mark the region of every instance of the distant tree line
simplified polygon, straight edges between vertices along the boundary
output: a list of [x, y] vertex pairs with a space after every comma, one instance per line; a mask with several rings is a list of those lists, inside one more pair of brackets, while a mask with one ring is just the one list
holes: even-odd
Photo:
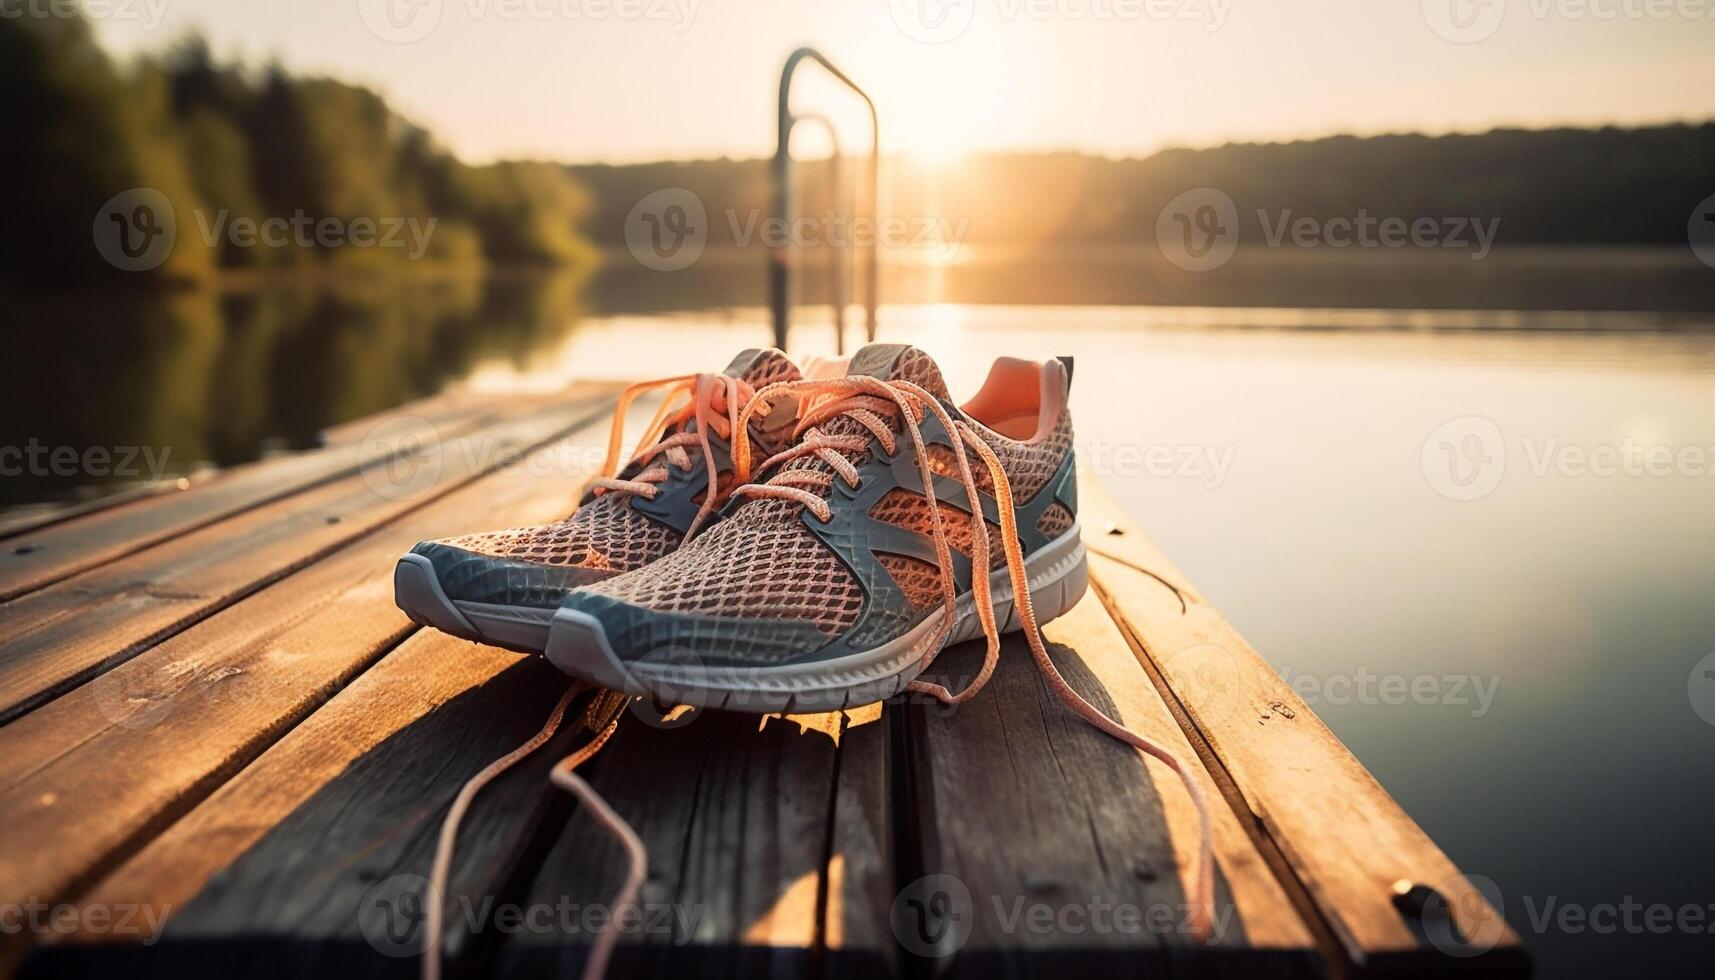
[[[0, 18], [0, 133], [0, 180], [9, 204], [0, 229], [0, 283], [26, 288], [59, 288], [121, 277], [92, 243], [92, 226], [113, 196], [138, 188], [158, 190], [173, 205], [177, 242], [169, 257], [141, 281], [203, 281], [224, 270], [302, 269], [397, 264], [407, 255], [442, 264], [562, 265], [579, 263], [590, 253], [577, 228], [589, 208], [585, 193], [559, 164], [512, 162], [470, 167], [437, 145], [429, 133], [401, 118], [373, 91], [324, 78], [295, 77], [276, 65], [258, 70], [216, 61], [200, 38], [187, 38], [165, 55], [118, 65], [100, 48], [84, 20], [64, 17]], [[270, 219], [298, 220], [300, 230], [331, 219], [339, 228], [382, 236], [391, 222], [435, 223], [420, 257], [414, 249], [334, 247], [316, 233], [274, 234], [268, 242], [225, 230], [252, 229]]]
[[[1339, 136], [1291, 143], [1233, 144], [1207, 149], [1170, 149], [1139, 159], [1112, 159], [1074, 153], [988, 154], [937, 166], [899, 157], [887, 160], [887, 213], [897, 218], [943, 216], [968, 220], [967, 242], [981, 244], [1042, 245], [1152, 243], [1161, 210], [1182, 191], [1215, 187], [1234, 199], [1243, 243], [1261, 243], [1283, 218], [1462, 219], [1498, 220], [1498, 245], [1686, 245], [1688, 221], [1699, 202], [1715, 192], [1715, 122], [1638, 128], [1499, 130], [1473, 135]], [[767, 214], [769, 185], [765, 160], [723, 160], [571, 167], [597, 201], [588, 232], [601, 245], [623, 244], [625, 216], [636, 201], [659, 187], [680, 186], [699, 194], [710, 213], [710, 243], [730, 245], [753, 211]], [[798, 163], [799, 214], [822, 215], [830, 206], [821, 162]]]

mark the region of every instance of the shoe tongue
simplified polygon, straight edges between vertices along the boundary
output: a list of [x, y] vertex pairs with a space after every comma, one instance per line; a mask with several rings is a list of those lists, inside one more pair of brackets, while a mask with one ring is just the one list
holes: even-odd
[[865, 375], [888, 381], [907, 381], [918, 385], [943, 401], [951, 401], [940, 370], [931, 357], [918, 348], [903, 344], [869, 344], [853, 355], [846, 376]]
[[[844, 373], [848, 377], [863, 375], [890, 381], [906, 381], [915, 383], [943, 401], [948, 400], [947, 390], [937, 366], [927, 354], [913, 346], [897, 344], [869, 344], [852, 355]], [[744, 525], [756, 526], [793, 520], [802, 505], [786, 500], [755, 500], [746, 502], [730, 519]], [[827, 435], [864, 435], [868, 430], [855, 418], [843, 414], [822, 422], [815, 428]], [[802, 456], [783, 464], [782, 470], [807, 470], [832, 473], [832, 466], [817, 456]], [[822, 490], [819, 495], [826, 496], [828, 490]]]
[[780, 350], [773, 348], [752, 348], [740, 352], [722, 373], [746, 381], [753, 389], [759, 389], [773, 383], [798, 380], [801, 376], [798, 367]]

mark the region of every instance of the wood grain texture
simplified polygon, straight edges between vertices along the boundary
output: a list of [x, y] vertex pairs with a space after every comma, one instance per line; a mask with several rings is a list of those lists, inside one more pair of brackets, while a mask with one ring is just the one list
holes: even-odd
[[[346, 444], [358, 443], [368, 436], [376, 426], [392, 418], [409, 417], [424, 420], [438, 427], [445, 427], [465, 419], [477, 421], [488, 417], [502, 402], [494, 393], [478, 391], [468, 387], [454, 388], [376, 413], [331, 426], [320, 431], [320, 442], [324, 449]], [[521, 401], [540, 402], [542, 396], [527, 395], [506, 399], [506, 402]], [[569, 391], [550, 396], [557, 399], [572, 397]]]
[[565, 474], [527, 468], [497, 472], [419, 510], [181, 633], [0, 730], [0, 824], [34, 847], [0, 852], [0, 901], [62, 897], [82, 890], [195, 805], [410, 633], [410, 623], [393, 607], [390, 569], [395, 558], [417, 540], [483, 527], [554, 519], [569, 510], [572, 487]]
[[[1044, 631], [1057, 667], [1071, 685], [1104, 712], [1172, 750], [1190, 764], [1212, 802], [1218, 874], [1214, 941], [1205, 946], [1184, 927], [1200, 832], [1195, 809], [1180, 779], [1167, 767], [1100, 732], [1061, 704], [1049, 690], [1020, 634], [1005, 638], [998, 668], [981, 694], [957, 708], [918, 698], [908, 708], [904, 764], [909, 771], [913, 874], [938, 877], [906, 893], [918, 902], [910, 928], [920, 928], [919, 949], [944, 976], [1061, 976], [1074, 967], [1128, 975], [1308, 975], [1318, 970], [1309, 934], [1218, 792], [1097, 597], [1090, 595]], [[982, 660], [980, 642], [946, 650], [929, 672], [957, 690]], [[960, 918], [939, 945], [930, 941], [948, 911]], [[937, 890], [951, 897], [941, 914], [930, 900]]]
[[[840, 715], [764, 716], [702, 711], [678, 728], [657, 727], [635, 710], [591, 767], [591, 784], [640, 835], [650, 855], [649, 876], [639, 900], [644, 912], [639, 927], [623, 935], [610, 969], [612, 976], [803, 977], [817, 957], [819, 938], [818, 897], [824, 886]], [[605, 908], [617, 889], [625, 866], [616, 846], [580, 810], [550, 849], [528, 891], [530, 904]], [[497, 975], [508, 977], [575, 976], [581, 970], [592, 936], [586, 931], [512, 936], [497, 960]]]
[[[503, 415], [541, 406], [548, 398], [533, 396], [509, 400], [487, 399], [486, 407], [462, 401], [418, 414], [405, 409], [385, 412], [343, 426], [328, 449], [281, 455], [241, 466], [208, 477], [190, 479], [186, 489], [128, 495], [127, 499], [65, 520], [54, 519], [9, 533], [0, 554], [0, 603], [268, 502], [280, 500], [329, 480], [355, 475], [367, 467], [383, 465], [395, 439], [421, 432], [437, 432], [444, 439], [470, 432]], [[589, 396], [611, 392], [611, 387], [592, 387]], [[368, 446], [363, 442], [370, 433], [375, 437]]]
[[[406, 641], [80, 900], [83, 907], [143, 905], [171, 915], [162, 934], [147, 940], [83, 933], [37, 948], [24, 975], [59, 976], [68, 971], [184, 976], [217, 967], [222, 975], [305, 975], [330, 970], [342, 975], [414, 976], [423, 939], [422, 910], [439, 827], [452, 800], [467, 778], [535, 733], [569, 681], [546, 663], [424, 631]], [[552, 762], [590, 737], [624, 701], [614, 694], [581, 697], [556, 738], [479, 795], [461, 831], [450, 890], [447, 959], [453, 965], [478, 953], [476, 938], [505, 927], [508, 879], [558, 798], [545, 779]]]
[[[1523, 974], [1529, 967], [1517, 937], [1459, 870], [1289, 686], [1147, 538], [1096, 479], [1083, 472], [1081, 521], [1092, 544], [1124, 560], [1091, 555], [1092, 582], [1186, 729], [1191, 730], [1229, 801], [1302, 910], [1334, 947], [1326, 951], [1336, 969], [1380, 973], [1426, 970]], [[1452, 910], [1459, 933], [1448, 934], [1467, 956], [1447, 956], [1426, 938], [1425, 924], [1408, 918], [1394, 905], [1392, 888], [1400, 880], [1439, 889]]]
[[423, 447], [403, 465], [423, 467], [424, 479], [399, 484], [400, 491], [371, 472], [348, 476], [248, 510], [127, 557], [117, 559], [0, 606], [0, 724], [4, 724], [267, 585], [297, 571], [402, 514], [424, 506], [506, 461], [510, 455], [605, 416], [605, 399], [588, 395], [507, 419], [445, 442]]
[[[0, 515], [0, 541], [102, 510], [134, 502], [157, 494], [174, 493], [188, 490], [198, 477], [188, 476], [183, 478], [183, 485], [178, 481], [164, 481], [119, 490], [86, 500], [76, 501], [56, 501], [7, 507]], [[213, 474], [204, 474], [200, 479], [209, 479]]]

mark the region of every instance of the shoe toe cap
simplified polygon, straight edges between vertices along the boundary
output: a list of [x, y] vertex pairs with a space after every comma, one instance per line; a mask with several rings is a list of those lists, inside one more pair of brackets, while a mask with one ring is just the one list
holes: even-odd
[[615, 574], [611, 571], [577, 566], [557, 565], [487, 555], [471, 551], [443, 541], [424, 541], [412, 548], [412, 553], [428, 559], [443, 590], [451, 600], [553, 609], [571, 590], [598, 582]]

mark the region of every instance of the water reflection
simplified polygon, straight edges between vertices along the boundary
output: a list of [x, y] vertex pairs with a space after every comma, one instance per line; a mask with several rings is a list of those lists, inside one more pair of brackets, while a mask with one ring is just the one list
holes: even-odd
[[[688, 270], [660, 274], [618, 251], [595, 270], [560, 274], [417, 277], [394, 274], [309, 282], [287, 279], [168, 293], [116, 292], [0, 300], [18, 363], [0, 392], [0, 450], [138, 446], [166, 454], [168, 475], [249, 461], [272, 450], [312, 447], [324, 428], [421, 397], [478, 372], [505, 385], [579, 377], [644, 377], [726, 360], [732, 343], [767, 342], [764, 249], [711, 248]], [[908, 249], [883, 257], [883, 334], [936, 349], [966, 325], [980, 325], [987, 341], [1008, 330], [1074, 332], [1112, 345], [1148, 331], [1243, 331], [1246, 349], [1305, 331], [1417, 332], [1436, 337], [1426, 357], [1453, 351], [1459, 332], [1610, 333], [1629, 353], [1664, 336], [1714, 336], [1715, 278], [1684, 249], [1513, 249], [1479, 262], [1431, 253], [1312, 254], [1304, 250], [1242, 249], [1224, 268], [1201, 274], [1170, 268], [1153, 247], [1127, 246], [1030, 252], [967, 248], [955, 260], [930, 263]], [[1, 457], [0, 506], [111, 491], [133, 477], [44, 462], [20, 467]], [[812, 352], [832, 348], [824, 257], [804, 252], [795, 294], [794, 349]], [[861, 342], [853, 309], [847, 343]], [[1607, 345], [1574, 345], [1578, 351], [1609, 350]], [[1343, 342], [1321, 353], [1342, 357]]]
[[67, 446], [81, 458], [92, 447], [147, 447], [166, 457], [168, 474], [247, 461], [274, 450], [313, 447], [321, 429], [436, 392], [486, 359], [522, 363], [531, 351], [551, 345], [582, 318], [583, 277], [570, 274], [524, 278], [383, 278], [270, 287], [56, 296], [15, 304], [11, 320], [17, 361], [0, 393], [0, 446], [41, 448], [34, 456], [2, 461], [20, 472], [0, 482], [0, 505], [114, 488], [137, 477], [53, 460], [53, 449]]

